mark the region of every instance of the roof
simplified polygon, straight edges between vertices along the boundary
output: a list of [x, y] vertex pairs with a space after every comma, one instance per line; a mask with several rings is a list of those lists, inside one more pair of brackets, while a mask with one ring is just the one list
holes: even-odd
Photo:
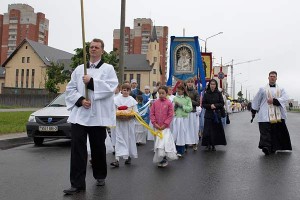
[[148, 62], [145, 54], [126, 54], [128, 55], [124, 55], [124, 71], [151, 71], [152, 69], [152, 68], [149, 64], [149, 62]]
[[0, 67], [0, 78], [4, 78], [5, 76], [5, 68], [4, 67]]
[[152, 42], [157, 41], [158, 43], [157, 32], [156, 33], [156, 28], [154, 25], [152, 32], [152, 34], [150, 38], [150, 42]]
[[74, 55], [70, 53], [51, 47], [34, 41], [26, 39], [24, 39], [16, 49], [7, 59], [3, 64], [3, 68], [9, 62], [22, 46], [27, 42], [33, 49], [45, 64], [45, 65], [49, 66], [51, 62], [58, 62], [62, 60], [71, 60], [71, 59]]

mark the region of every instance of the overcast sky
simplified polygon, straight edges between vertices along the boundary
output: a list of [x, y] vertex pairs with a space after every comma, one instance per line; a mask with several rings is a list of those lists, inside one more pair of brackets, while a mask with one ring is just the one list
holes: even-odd
[[[278, 85], [285, 88], [290, 98], [300, 101], [299, 81], [300, 37], [300, 0], [294, 0], [211, 0], [207, 1], [195, 0], [126, 0], [126, 26], [133, 28], [133, 18], [151, 18], [157, 26], [169, 26], [169, 36], [182, 36], [184, 27], [186, 36], [198, 36], [203, 40], [221, 31], [224, 33], [207, 40], [207, 50], [213, 52], [214, 63], [221, 63], [221, 56], [224, 64], [232, 60], [236, 63], [259, 59], [259, 61], [237, 65], [232, 68], [236, 82], [236, 91], [239, 91], [242, 83], [244, 95], [247, 88], [252, 98], [259, 88], [266, 85], [268, 81], [268, 72], [275, 69], [278, 73]], [[55, 0], [49, 1], [23, 0], [0, 0], [0, 14], [7, 13], [8, 4], [19, 3], [26, 3], [33, 7], [36, 12], [43, 12], [50, 21], [49, 29], [49, 46], [73, 53], [75, 48], [82, 47], [80, 0]], [[120, 14], [121, 0], [84, 0], [86, 42], [95, 37], [104, 39], [106, 51], [112, 51], [113, 35], [113, 29], [120, 28]]]

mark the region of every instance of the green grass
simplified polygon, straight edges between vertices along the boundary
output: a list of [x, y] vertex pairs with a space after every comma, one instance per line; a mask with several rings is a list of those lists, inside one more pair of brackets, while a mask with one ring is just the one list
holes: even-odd
[[33, 112], [31, 111], [23, 111], [19, 112], [0, 112], [0, 134], [13, 133], [25, 132], [26, 130], [26, 124], [30, 115]]

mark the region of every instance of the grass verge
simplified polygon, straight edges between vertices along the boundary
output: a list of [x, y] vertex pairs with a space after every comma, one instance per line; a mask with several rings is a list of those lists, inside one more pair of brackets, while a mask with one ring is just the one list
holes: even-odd
[[26, 124], [30, 115], [33, 112], [31, 111], [21, 111], [19, 112], [1, 112], [0, 115], [0, 134], [14, 133], [25, 132], [26, 130]]

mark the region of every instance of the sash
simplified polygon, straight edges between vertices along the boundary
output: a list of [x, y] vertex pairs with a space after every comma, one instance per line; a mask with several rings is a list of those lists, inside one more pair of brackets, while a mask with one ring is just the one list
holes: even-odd
[[[274, 123], [281, 122], [281, 112], [279, 106], [276, 106], [272, 104], [268, 104], [268, 111], [269, 119], [270, 123]], [[274, 98], [278, 99], [281, 95], [280, 88], [279, 88], [276, 83], [275, 92], [275, 93], [274, 97], [273, 97], [270, 86], [269, 87], [269, 83], [265, 88], [266, 93], [267, 97], [267, 99], [272, 98]]]

